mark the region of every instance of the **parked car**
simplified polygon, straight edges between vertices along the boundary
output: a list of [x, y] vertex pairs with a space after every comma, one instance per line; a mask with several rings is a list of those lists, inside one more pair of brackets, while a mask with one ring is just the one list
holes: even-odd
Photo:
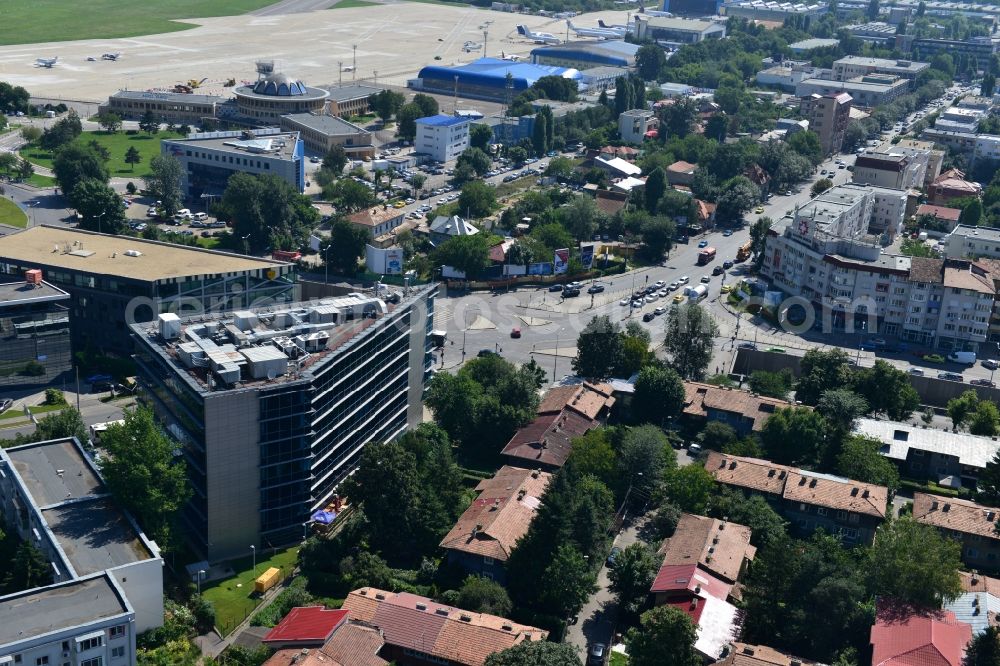
[[948, 361], [969, 365], [974, 365], [976, 361], [976, 356], [975, 352], [967, 351], [956, 351], [951, 353], [947, 357]]
[[937, 374], [937, 378], [942, 380], [962, 382], [964, 380], [962, 375], [957, 373], [949, 372], [942, 372]]
[[756, 344], [752, 342], [743, 342], [738, 345], [739, 350], [740, 349], [756, 350], [757, 348]]
[[649, 322], [654, 320], [656, 315], [652, 312], [648, 312], [643, 315], [643, 321], [648, 323]]
[[711, 277], [709, 276], [702, 276], [700, 280], [701, 284], [706, 284], [711, 282]]
[[678, 285], [685, 285], [689, 283], [690, 279], [687, 275], [681, 277], [677, 280]]
[[596, 284], [590, 286], [587, 291], [589, 294], [593, 294], [602, 293], [605, 289], [604, 285]]
[[511, 338], [520, 338], [522, 334], [520, 328], [518, 327], [513, 327], [510, 334]]
[[563, 290], [563, 286], [559, 284], [553, 284], [555, 285], [551, 285], [548, 289], [549, 292], [559, 292]]
[[562, 294], [563, 298], [575, 297], [579, 296], [581, 292], [579, 288], [571, 287], [573, 288], [568, 288], [563, 290]]
[[654, 313], [656, 316], [660, 316], [666, 313], [666, 308], [662, 306], [658, 306], [660, 307], [655, 308]]
[[617, 546], [613, 546], [606, 560], [607, 566], [613, 566], [617, 558], [621, 553], [623, 549]]
[[703, 448], [700, 444], [696, 443], [691, 443], [688, 447], [689, 456], [696, 456], [700, 454], [703, 450]]
[[984, 359], [981, 363], [982, 366], [988, 369], [995, 370], [999, 368], [1000, 364], [998, 361], [991, 359]]
[[[724, 272], [724, 268], [722, 266], [716, 265], [713, 269], [713, 275], [720, 275]], [[705, 280], [703, 279], [703, 281], [707, 281]]]
[[910, 367], [908, 371], [910, 375], [919, 376], [924, 376], [926, 372], [922, 369], [914, 367]]
[[607, 649], [605, 644], [601, 643], [593, 643], [590, 647], [588, 654], [587, 666], [604, 666], [607, 659]]
[[703, 241], [699, 241], [698, 246], [700, 248], [704, 248], [708, 246], [708, 241], [706, 240], [701, 240]]
[[12, 406], [13, 400], [9, 398], [0, 399], [0, 413], [4, 412]]
[[477, 358], [483, 358], [493, 356], [500, 356], [495, 350], [491, 349], [481, 349], [477, 354]]
[[968, 383], [975, 385], [987, 387], [995, 387], [996, 385], [994, 382], [987, 379], [973, 379]]
[[731, 260], [727, 260], [723, 262], [722, 266], [724, 270], [728, 270], [734, 266], [734, 262]]

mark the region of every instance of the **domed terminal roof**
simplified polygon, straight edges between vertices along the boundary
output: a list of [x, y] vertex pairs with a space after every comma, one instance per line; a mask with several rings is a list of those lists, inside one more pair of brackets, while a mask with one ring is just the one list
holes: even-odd
[[253, 87], [253, 92], [257, 94], [273, 96], [299, 96], [307, 94], [307, 87], [301, 82], [295, 79], [279, 73], [275, 73], [260, 81]]

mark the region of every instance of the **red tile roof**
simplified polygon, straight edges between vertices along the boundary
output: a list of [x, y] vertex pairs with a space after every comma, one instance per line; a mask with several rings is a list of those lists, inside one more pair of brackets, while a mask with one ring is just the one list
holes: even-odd
[[714, 666], [791, 666], [796, 663], [805, 666], [814, 666], [818, 662], [813, 662], [783, 653], [767, 646], [745, 644], [734, 641], [731, 652], [725, 658]]
[[956, 222], [958, 221], [961, 213], [960, 209], [928, 204], [921, 204], [916, 211], [916, 216], [927, 215], [932, 215], [937, 218], [944, 220]]
[[380, 631], [376, 628], [348, 621], [337, 629], [333, 636], [321, 648], [315, 649], [293, 648], [278, 650], [263, 666], [388, 666], [388, 662], [377, 655], [385, 644]]
[[912, 516], [916, 521], [943, 529], [983, 537], [994, 542], [1000, 538], [995, 528], [1000, 522], [1000, 510], [970, 501], [914, 492]]
[[961, 666], [966, 646], [973, 636], [971, 626], [957, 621], [955, 614], [949, 611], [938, 611], [933, 614], [921, 615], [905, 609], [900, 609], [880, 604], [875, 623], [871, 630], [871, 642], [873, 650], [872, 666]]
[[745, 562], [754, 558], [757, 549], [750, 545], [751, 528], [736, 523], [690, 514], [682, 514], [673, 535], [664, 541], [659, 550], [664, 557], [663, 566], [692, 564], [730, 583], [736, 583]]
[[754, 394], [748, 391], [717, 386], [705, 383], [684, 381], [685, 397], [683, 413], [690, 416], [706, 417], [709, 409], [740, 415], [753, 421], [752, 430], [757, 431], [762, 429], [764, 424], [777, 409], [791, 407], [792, 404], [784, 400]]
[[299, 644], [324, 644], [345, 620], [348, 615], [347, 611], [328, 609], [322, 606], [311, 606], [309, 607], [295, 607], [282, 619], [280, 623], [268, 632], [262, 640], [266, 644], [272, 643], [288, 645]]
[[660, 568], [650, 590], [653, 593], [663, 593], [687, 591], [699, 596], [708, 595], [724, 601], [727, 599], [732, 589], [732, 585], [721, 580], [704, 571], [700, 570], [696, 564], [680, 565], [672, 565], [664, 564]]
[[402, 648], [418, 651], [465, 666], [482, 666], [489, 655], [525, 641], [539, 641], [547, 638], [548, 632], [534, 627], [518, 624], [501, 617], [462, 610], [435, 602], [430, 599], [407, 593], [394, 593], [372, 588], [361, 588], [350, 593], [344, 603], [344, 608], [350, 611], [352, 617], [379, 628], [388, 644]]
[[507, 466], [503, 466], [492, 478], [481, 481], [476, 488], [480, 495], [462, 515], [440, 544], [441, 548], [489, 557], [505, 563], [517, 542], [527, 531], [541, 503], [540, 499], [544, 493], [552, 474]]

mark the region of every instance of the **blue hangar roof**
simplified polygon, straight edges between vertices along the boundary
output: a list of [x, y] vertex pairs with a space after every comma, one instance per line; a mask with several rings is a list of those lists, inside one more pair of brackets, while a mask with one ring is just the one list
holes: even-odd
[[533, 59], [544, 58], [552, 58], [590, 63], [594, 65], [607, 65], [623, 67], [630, 67], [635, 65], [636, 56], [640, 46], [622, 41], [608, 40], [606, 41], [586, 41], [539, 47], [532, 50], [531, 55]]
[[509, 72], [512, 77], [513, 88], [518, 91], [527, 89], [539, 79], [545, 76], [559, 76], [580, 81], [582, 75], [576, 69], [516, 62], [493, 58], [480, 58], [470, 63], [453, 67], [438, 65], [429, 65], [421, 69], [417, 76], [425, 81], [429, 80], [445, 82], [449, 90], [454, 84], [455, 76], [459, 76], [459, 85], [487, 86], [502, 89], [506, 86], [506, 77]]
[[439, 127], [444, 127], [462, 124], [471, 122], [468, 118], [452, 116], [441, 114], [420, 118], [415, 121], [418, 124]]

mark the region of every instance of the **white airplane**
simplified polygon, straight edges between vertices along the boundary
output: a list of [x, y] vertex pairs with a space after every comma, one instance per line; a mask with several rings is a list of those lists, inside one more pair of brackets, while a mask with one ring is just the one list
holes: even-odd
[[605, 29], [625, 30], [625, 31], [630, 33], [633, 29], [633, 25], [629, 22], [625, 24], [606, 24], [603, 20], [599, 19], [598, 24], [600, 28]]
[[517, 28], [518, 33], [528, 39], [533, 41], [538, 44], [551, 44], [556, 45], [561, 43], [561, 40], [550, 33], [540, 32], [533, 32], [523, 25], [518, 25]]
[[502, 50], [501, 55], [501, 60], [507, 61], [516, 62], [520, 60], [522, 56], [514, 54], [506, 54]]
[[56, 65], [58, 60], [58, 56], [53, 58], [39, 58], [35, 60], [35, 65], [40, 67], [51, 68]]
[[121, 52], [110, 52], [108, 53], [104, 53], [101, 57], [103, 60], [116, 61], [121, 57]]
[[483, 47], [482, 43], [478, 43], [469, 41], [463, 45], [463, 50], [467, 53], [481, 50]]
[[640, 7], [638, 13], [653, 17], [673, 17], [674, 15], [669, 12], [657, 10], [651, 10]]
[[591, 28], [578, 28], [569, 20], [566, 21], [567, 25], [577, 36], [584, 37], [591, 37], [603, 39], [612, 39], [623, 38], [628, 32], [626, 28], [613, 28], [609, 27]]

